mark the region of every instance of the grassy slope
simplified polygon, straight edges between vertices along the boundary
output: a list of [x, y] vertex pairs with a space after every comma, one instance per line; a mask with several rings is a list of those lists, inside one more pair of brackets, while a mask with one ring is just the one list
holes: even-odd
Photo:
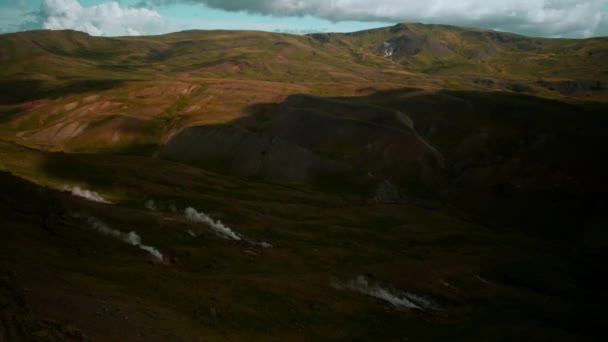
[[[345, 35], [296, 36], [254, 32], [186, 32], [154, 37], [126, 38], [94, 38], [78, 32], [34, 32], [0, 35], [0, 137], [42, 150], [126, 153], [130, 155], [44, 153], [0, 142], [0, 167], [32, 182], [57, 189], [69, 184], [94, 189], [118, 204], [113, 206], [91, 204], [2, 175], [2, 226], [0, 280], [14, 277], [33, 314], [75, 326], [98, 340], [192, 340], [192, 336], [239, 339], [332, 339], [487, 340], [591, 340], [602, 323], [598, 308], [604, 301], [601, 282], [590, 279], [607, 271], [597, 262], [605, 252], [601, 196], [586, 196], [597, 184], [596, 194], [605, 193], [605, 182], [596, 182], [602, 171], [590, 146], [605, 141], [601, 134], [606, 93], [577, 83], [579, 79], [606, 82], [606, 40], [549, 40], [438, 26], [408, 25]], [[508, 230], [483, 227], [462, 218], [467, 215], [448, 205], [429, 210], [413, 205], [371, 205], [359, 197], [331, 194], [306, 185], [246, 181], [148, 157], [156, 148], [186, 126], [237, 123], [252, 115], [262, 115], [293, 94], [307, 94], [401, 110], [412, 117], [420, 133], [450, 158], [464, 141], [485, 126], [494, 137], [468, 160], [464, 195], [452, 201], [472, 212], [484, 205], [502, 208], [508, 227], [518, 226], [521, 219], [509, 220], [540, 202], [553, 203], [556, 192], [567, 196], [547, 213], [559, 213], [579, 221], [565, 221], [577, 238], [551, 233], [554, 224], [546, 222]], [[399, 311], [357, 293], [331, 288], [331, 278], [350, 279], [362, 273], [390, 286], [431, 296], [441, 303], [445, 310], [433, 315]], [[171, 257], [170, 265], [155, 264], [141, 251], [83, 229], [84, 223], [65, 215], [62, 209], [89, 212], [121, 231], [136, 230], [145, 240]], [[202, 209], [247, 236], [271, 242], [276, 248], [264, 251], [219, 239], [203, 227], [190, 224], [168, 209], [172, 205]], [[416, 42], [417, 54], [382, 58], [383, 41]], [[521, 165], [486, 160], [486, 148], [495, 155], [543, 161]], [[575, 80], [574, 92], [547, 88], [538, 81], [558, 82]], [[569, 215], [570, 203], [590, 208], [594, 216]], [[150, 213], [142, 207], [147, 198], [156, 200], [163, 212]], [[567, 170], [586, 182], [583, 187], [554, 170]], [[42, 230], [41, 219], [50, 212], [48, 223], [55, 234]], [[187, 229], [201, 230], [205, 239], [190, 239]], [[520, 197], [512, 196], [514, 183], [526, 185]], [[538, 133], [549, 134], [549, 144], [533, 139]], [[25, 325], [26, 334], [37, 334], [38, 326]], [[504, 189], [504, 174], [517, 181]], [[512, 96], [522, 90], [537, 97]], [[570, 125], [570, 114], [584, 117]], [[512, 202], [495, 202], [496, 193]], [[560, 114], [555, 122], [545, 120], [554, 113]], [[529, 121], [539, 112], [544, 121]], [[377, 92], [408, 87], [408, 91]]]
[[[103, 38], [72, 31], [39, 31], [0, 35], [0, 56], [3, 67], [0, 73], [0, 132], [12, 139], [40, 134], [29, 142], [66, 150], [94, 150], [96, 145], [102, 150], [129, 149], [163, 143], [163, 137], [175, 130], [192, 125], [225, 123], [242, 117], [247, 107], [257, 103], [279, 103], [289, 95], [301, 93], [323, 96], [355, 96], [379, 90], [405, 88], [524, 92], [542, 97], [566, 99], [577, 101], [587, 99], [602, 100], [606, 99], [606, 39], [564, 40], [528, 38], [505, 33], [431, 25], [402, 25], [394, 27], [346, 34], [300, 36], [256, 32], [192, 31], [152, 37], [124, 38]], [[86, 127], [81, 132], [92, 138], [76, 139], [72, 133], [57, 134], [66, 122], [93, 125], [109, 116], [141, 119], [153, 134], [127, 135], [108, 140], [102, 132], [88, 132]], [[115, 101], [117, 105], [102, 111], [95, 107], [82, 114], [83, 99], [99, 96], [91, 105]], [[384, 41], [401, 48], [390, 58], [383, 57]], [[108, 127], [123, 126], [119, 119]]]
[[[546, 97], [562, 97], [564, 92], [577, 96], [590, 94], [597, 99], [605, 96], [602, 90], [606, 82], [606, 70], [601, 69], [605, 59], [606, 41], [602, 39], [579, 41], [536, 39], [486, 31], [438, 26], [402, 25], [397, 27], [374, 30], [351, 34], [333, 34], [325, 36], [297, 36], [256, 32], [194, 31], [152, 37], [130, 38], [102, 38], [71, 31], [39, 31], [1, 35], [0, 54], [3, 66], [0, 85], [2, 122], [25, 111], [33, 119], [9, 134], [24, 132], [26, 136], [32, 132], [48, 129], [53, 122], [39, 118], [44, 113], [57, 113], [57, 107], [71, 104], [88, 95], [103, 95], [104, 99], [119, 102], [123, 105], [103, 115], [138, 116], [134, 108], [148, 107], [161, 109], [147, 115], [159, 129], [167, 129], [166, 120], [184, 115], [183, 120], [172, 120], [170, 127], [180, 127], [203, 123], [217, 123], [239, 117], [246, 106], [261, 102], [281, 102], [288, 94], [307, 93], [323, 96], [356, 95], [366, 89], [391, 89], [403, 87], [413, 87], [425, 89], [506, 90], [528, 91]], [[414, 41], [414, 49], [403, 56], [383, 57], [381, 52], [384, 41], [410, 46]], [[43, 137], [45, 143], [65, 149], [63, 142]], [[179, 101], [193, 105], [190, 111], [184, 106], [179, 114], [174, 108]], [[18, 104], [43, 98], [56, 99], [51, 103]], [[81, 123], [95, 121], [95, 117], [79, 117]], [[185, 95], [187, 87], [205, 88]], [[59, 120], [68, 113], [58, 114], [54, 117]]]
[[[501, 233], [460, 220], [446, 208], [436, 212], [409, 205], [366, 205], [350, 203], [339, 197], [323, 195], [299, 185], [246, 182], [155, 159], [143, 158], [42, 153], [5, 143], [1, 144], [2, 167], [55, 188], [72, 183], [99, 191], [116, 202], [116, 206], [92, 204], [55, 191], [42, 190], [2, 174], [2, 187], [12, 190], [4, 194], [0, 207], [4, 220], [0, 272], [14, 275], [19, 288], [25, 288], [28, 305], [37, 315], [76, 327], [97, 340], [191, 340], [193, 336], [214, 339], [336, 339], [483, 340], [493, 339], [564, 340], [582, 339], [593, 332], [595, 307], [584, 299], [592, 294], [584, 277], [587, 269], [573, 247], [558, 241], [541, 244], [523, 235]], [[428, 314], [395, 310], [383, 303], [347, 290], [332, 288], [332, 279], [346, 281], [362, 273], [389, 286], [429, 296], [441, 304], [441, 312]], [[170, 259], [170, 264], [155, 264], [141, 251], [88, 230], [83, 222], [66, 215], [66, 211], [86, 212], [123, 231], [136, 230], [146, 242], [158, 248]], [[170, 204], [181, 209], [190, 205], [226, 222], [230, 227], [251, 238], [271, 242], [275, 248], [265, 250], [220, 239], [203, 226], [191, 224], [168, 210]], [[162, 211], [149, 213], [143, 206], [145, 199], [154, 199]], [[185, 231], [189, 229], [202, 233], [204, 238], [191, 238]], [[52, 232], [42, 229], [41, 218], [45, 216]]]
[[407, 44], [411, 49], [400, 54], [397, 49], [392, 59], [408, 68], [428, 73], [453, 76], [471, 74], [528, 80], [543, 77], [582, 78], [606, 80], [606, 73], [604, 60], [606, 53], [606, 38], [600, 38], [581, 40], [574, 40], [531, 38], [508, 33], [439, 25], [425, 25], [403, 24], [393, 27], [347, 34], [344, 39], [367, 51], [375, 51], [380, 47], [379, 42], [393, 42], [398, 49], [398, 38], [406, 38]]

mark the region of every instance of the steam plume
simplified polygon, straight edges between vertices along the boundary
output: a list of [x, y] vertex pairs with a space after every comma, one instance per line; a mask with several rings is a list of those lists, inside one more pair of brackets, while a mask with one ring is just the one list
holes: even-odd
[[80, 188], [81, 187], [75, 186], [76, 187], [65, 186], [63, 191], [69, 191], [72, 195], [83, 198], [87, 199], [87, 200], [99, 203], [111, 204], [112, 202], [109, 201], [104, 198], [96, 192]]
[[141, 237], [135, 232], [126, 233], [113, 229], [98, 219], [92, 216], [83, 214], [76, 213], [72, 213], [72, 217], [83, 219], [90, 225], [90, 227], [102, 234], [113, 237], [131, 245], [139, 248], [147, 252], [158, 260], [163, 261], [164, 259], [162, 253], [152, 246], [144, 245], [142, 243]]
[[253, 242], [254, 245], [264, 248], [270, 248], [274, 247], [270, 244], [266, 242], [262, 241], [263, 242]]
[[221, 236], [225, 238], [234, 240], [239, 241], [243, 241], [251, 245], [263, 248], [272, 248], [272, 245], [264, 241], [260, 242], [255, 241], [247, 238], [235, 232], [220, 221], [219, 220], [215, 221], [205, 213], [199, 212], [192, 207], [188, 207], [185, 211], [185, 215], [187, 219], [193, 222], [206, 224], [214, 230]]
[[154, 200], [147, 200], [145, 203], [145, 208], [151, 211], [157, 211], [158, 209], [155, 204]]
[[[406, 309], [411, 309], [424, 311], [437, 309], [437, 306], [432, 301], [421, 296], [408, 292], [394, 291], [370, 284], [366, 278], [362, 276], [358, 276], [357, 278], [347, 283], [346, 287], [354, 291], [388, 302], [397, 308]], [[338, 284], [334, 284], [335, 287], [342, 288], [343, 286]]]
[[193, 222], [201, 223], [205, 224], [209, 226], [222, 236], [229, 239], [240, 241], [242, 238], [236, 233], [226, 226], [220, 221], [215, 221], [206, 214], [205, 213], [196, 211], [193, 207], [189, 207], [185, 209], [185, 215], [187, 219]]

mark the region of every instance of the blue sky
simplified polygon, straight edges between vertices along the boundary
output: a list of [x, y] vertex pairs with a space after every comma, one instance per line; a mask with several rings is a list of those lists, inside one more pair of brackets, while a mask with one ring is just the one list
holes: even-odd
[[[203, 4], [186, 3], [157, 6], [151, 6], [152, 10], [158, 13], [164, 19], [165, 25], [141, 34], [153, 33], [157, 34], [182, 30], [197, 29], [255, 30], [296, 33], [325, 32], [349, 32], [391, 25], [392, 22], [371, 21], [373, 22], [350, 21], [332, 22], [332, 21], [311, 16], [293, 16], [283, 17], [255, 14], [249, 14], [245, 12], [231, 12], [207, 7]], [[4, 32], [20, 31], [26, 29], [42, 29], [41, 25], [22, 26], [27, 21], [20, 18], [29, 12], [39, 11], [43, 0], [0, 0], [0, 28]], [[132, 0], [120, 0], [116, 1], [98, 0], [79, 0], [82, 7], [93, 7], [117, 1], [121, 8], [135, 7], [140, 1]], [[35, 19], [31, 16], [24, 16], [31, 20]]]
[[384, 0], [113, 0], [0, 0], [0, 31], [7, 32], [34, 29], [73, 29], [104, 36], [157, 34], [190, 29], [241, 29], [288, 32], [293, 33], [326, 32], [348, 32], [391, 25], [400, 22], [435, 23], [488, 28], [529, 35], [551, 37], [588, 37], [608, 35], [608, 0]]

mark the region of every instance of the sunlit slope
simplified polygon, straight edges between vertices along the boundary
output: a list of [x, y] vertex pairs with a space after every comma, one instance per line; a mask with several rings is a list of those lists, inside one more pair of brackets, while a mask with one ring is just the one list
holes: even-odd
[[[0, 58], [2, 62], [0, 88], [0, 108], [2, 128], [11, 137], [32, 137], [32, 143], [63, 149], [121, 149], [113, 145], [144, 145], [163, 144], [166, 138], [185, 127], [206, 124], [222, 124], [241, 118], [250, 106], [261, 103], [280, 103], [292, 94], [309, 94], [319, 96], [360, 96], [383, 90], [408, 87], [431, 91], [440, 89], [514, 92], [572, 101], [606, 99], [607, 55], [607, 39], [571, 40], [530, 38], [492, 31], [433, 25], [404, 24], [392, 27], [346, 34], [316, 34], [304, 36], [255, 32], [211, 31], [190, 31], [152, 37], [118, 38], [93, 37], [76, 31], [35, 31], [0, 35]], [[134, 129], [108, 140], [103, 133], [88, 132], [90, 137], [99, 136], [93, 145], [75, 138], [92, 127], [98, 125], [112, 127], [144, 127], [141, 134]]]
[[[539, 39], [475, 29], [411, 24], [349, 34], [290, 35], [254, 32], [193, 31], [150, 37], [102, 38], [71, 31], [36, 31], [0, 36], [0, 340], [99, 340], [192, 341], [197, 337], [210, 340], [462, 340], [594, 341], [604, 325], [605, 290], [607, 163], [601, 152], [607, 150], [606, 39], [578, 40]], [[218, 219], [241, 239], [218, 234]], [[192, 222], [191, 211], [209, 216], [207, 223]], [[141, 241], [162, 255], [162, 260], [141, 247]], [[131, 231], [142, 239], [133, 243]]]
[[[103, 38], [72, 31], [37, 31], [0, 35], [0, 58], [4, 67], [0, 72], [0, 136], [34, 148], [72, 152], [100, 152], [157, 155], [243, 176], [312, 182], [320, 173], [333, 176], [347, 174], [358, 183], [390, 182], [441, 186], [446, 175], [445, 160], [453, 160], [456, 149], [475, 134], [469, 127], [483, 129], [486, 120], [510, 127], [503, 131], [492, 128], [502, 137], [501, 146], [517, 146], [522, 137], [514, 105], [503, 123], [500, 112], [485, 105], [482, 118], [467, 114], [476, 108], [475, 101], [496, 98], [508, 104], [508, 94], [526, 94], [517, 101], [530, 112], [568, 111], [568, 118], [544, 116], [543, 126], [573, 131], [567, 124], [585, 105], [600, 113], [606, 100], [607, 40], [602, 38], [585, 40], [540, 39], [484, 30], [432, 25], [404, 24], [391, 27], [348, 34], [316, 34], [301, 36], [260, 32], [190, 31], [150, 37]], [[284, 142], [277, 155], [269, 152], [276, 138]], [[583, 125], [595, 125], [598, 116], [582, 116]], [[466, 112], [467, 122], [450, 119]], [[453, 102], [454, 107], [438, 106], [444, 99]], [[385, 95], [401, 89], [400, 96]], [[443, 90], [466, 92], [440, 94]], [[365, 103], [374, 98], [373, 107]], [[439, 103], [431, 101], [438, 94]]]
[[331, 49], [321, 49], [315, 46], [310, 37], [258, 32], [214, 31], [191, 31], [154, 37], [116, 38], [92, 37], [83, 33], [72, 31], [33, 31], [0, 36], [1, 46], [0, 54], [6, 67], [2, 72], [2, 76], [19, 78], [23, 76], [31, 77], [37, 75], [41, 78], [64, 78], [69, 77], [106, 79], [128, 75], [127, 79], [154, 77], [161, 75], [184, 76], [211, 76], [234, 77], [260, 80], [290, 82], [349, 81], [364, 82], [374, 79], [385, 81], [386, 77], [374, 67], [389, 64], [381, 58], [376, 59], [379, 65], [368, 65], [359, 63], [351, 57], [348, 50], [337, 46]]
[[510, 78], [530, 82], [529, 86], [545, 86], [542, 81], [548, 82], [555, 78], [577, 80], [582, 82], [581, 86], [593, 91], [605, 90], [605, 83], [608, 77], [608, 38], [599, 38], [580, 40], [532, 38], [504, 32], [439, 25], [401, 24], [393, 27], [359, 32], [339, 37], [364, 51], [370, 51], [382, 54], [398, 64], [400, 68], [436, 75], [455, 76], [471, 76], [475, 75], [499, 78]]
[[[132, 145], [159, 145], [173, 132], [192, 125], [225, 123], [243, 116], [247, 107], [256, 103], [279, 103], [292, 94], [341, 95], [354, 94], [359, 89], [369, 87], [398, 87], [405, 72], [387, 76], [382, 69], [350, 61], [348, 51], [339, 50], [327, 52], [310, 45], [308, 37], [252, 32], [188, 32], [156, 37], [128, 38], [102, 38], [71, 31], [35, 31], [1, 36], [0, 53], [3, 65], [0, 97], [3, 127], [11, 139], [26, 138], [31, 144], [69, 150], [120, 150]], [[104, 133], [109, 129], [119, 132], [115, 135]]]

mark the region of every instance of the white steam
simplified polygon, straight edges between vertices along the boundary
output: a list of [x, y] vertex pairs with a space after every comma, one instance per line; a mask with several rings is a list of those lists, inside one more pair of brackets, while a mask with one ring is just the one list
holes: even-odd
[[81, 187], [75, 186], [76, 187], [65, 186], [63, 191], [67, 191], [69, 192], [73, 195], [79, 197], [87, 199], [87, 200], [99, 203], [111, 204], [112, 202], [109, 201], [104, 198], [96, 192], [80, 188]]
[[152, 246], [144, 245], [142, 243], [141, 237], [135, 232], [126, 233], [113, 229], [98, 219], [93, 216], [75, 213], [72, 213], [72, 216], [83, 219], [90, 225], [90, 227], [102, 234], [113, 237], [131, 245], [139, 248], [147, 252], [158, 260], [163, 261], [164, 259], [162, 253]]
[[272, 248], [274, 247], [270, 244], [266, 242], [262, 241], [263, 242], [253, 242], [251, 243], [262, 248]]
[[191, 207], [185, 208], [185, 215], [187, 219], [193, 222], [206, 224], [219, 234], [221, 236], [225, 238], [230, 239], [237, 241], [243, 241], [251, 245], [257, 246], [263, 248], [272, 248], [273, 246], [266, 242], [258, 242], [247, 238], [235, 232], [230, 228], [225, 225], [219, 220], [215, 221], [213, 219], [203, 212], [199, 212], [195, 209]]
[[205, 213], [196, 211], [193, 207], [189, 207], [185, 209], [185, 215], [187, 219], [193, 222], [206, 224], [217, 232], [217, 233], [226, 238], [239, 241], [242, 239], [239, 235], [226, 226], [220, 221], [215, 221], [206, 214]]
[[384, 57], [392, 57], [394, 53], [394, 47], [388, 42], [384, 42]]
[[151, 211], [157, 211], [158, 209], [154, 201], [152, 200], [147, 200], [144, 205], [146, 209], [150, 210]]
[[403, 292], [394, 290], [390, 290], [379, 286], [370, 284], [366, 278], [362, 276], [358, 276], [357, 278], [349, 282], [344, 285], [334, 284], [335, 287], [340, 288], [345, 287], [352, 290], [387, 302], [400, 309], [412, 309], [424, 311], [437, 309], [437, 305], [430, 300], [419, 295], [408, 292]]

